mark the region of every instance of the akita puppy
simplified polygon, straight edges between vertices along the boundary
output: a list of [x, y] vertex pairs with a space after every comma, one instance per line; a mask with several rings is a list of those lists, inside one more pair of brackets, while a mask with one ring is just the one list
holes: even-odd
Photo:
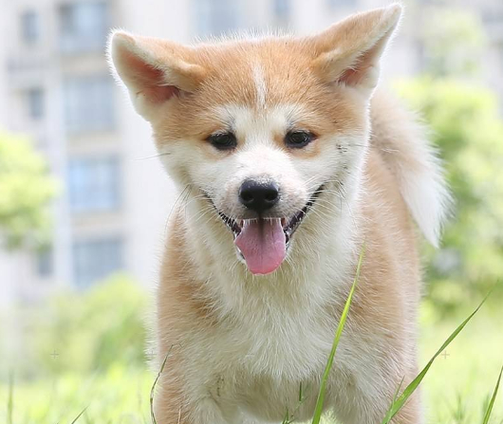
[[[407, 384], [416, 374], [416, 316], [420, 293], [420, 276], [414, 220], [430, 242], [436, 245], [448, 197], [438, 162], [414, 119], [386, 95], [376, 91], [380, 58], [399, 21], [402, 7], [394, 5], [349, 17], [318, 34], [304, 37], [278, 36], [232, 39], [189, 46], [117, 31], [111, 37], [109, 54], [118, 78], [123, 81], [138, 113], [150, 122], [161, 160], [180, 191], [181, 200], [172, 215], [158, 294], [158, 358], [171, 354], [159, 382], [154, 411], [159, 424], [280, 423], [287, 413], [302, 421], [312, 417], [321, 378], [363, 244], [366, 249], [360, 280], [327, 387], [325, 406], [344, 424], [380, 424], [400, 382]], [[422, 423], [419, 395], [414, 396], [395, 419], [395, 423]], [[299, 403], [299, 389], [302, 384], [303, 398]]]

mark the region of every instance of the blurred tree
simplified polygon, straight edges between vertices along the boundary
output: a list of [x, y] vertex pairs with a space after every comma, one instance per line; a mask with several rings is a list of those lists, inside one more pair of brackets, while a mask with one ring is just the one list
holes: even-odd
[[431, 285], [429, 296], [444, 311], [452, 309], [478, 291], [486, 293], [495, 282], [503, 277], [503, 121], [499, 115], [497, 99], [488, 89], [450, 78], [436, 79], [423, 77], [397, 84], [398, 91], [414, 109], [420, 111], [432, 130], [431, 138], [444, 157], [447, 177], [456, 201], [454, 215], [445, 232], [442, 250], [428, 252], [429, 260], [428, 274]]
[[126, 276], [115, 275], [84, 292], [68, 292], [57, 295], [46, 305], [34, 310], [26, 329], [26, 342], [30, 348], [23, 354], [24, 364], [18, 364], [17, 374], [35, 376], [40, 374], [61, 372], [86, 373], [110, 369], [114, 364], [126, 364], [129, 369], [143, 369], [147, 360], [152, 358], [147, 350], [147, 332], [146, 321], [148, 296], [143, 288]]
[[464, 78], [476, 75], [480, 70], [480, 64], [487, 41], [486, 34], [479, 16], [468, 10], [432, 4], [428, 6], [418, 5], [421, 9], [421, 13], [413, 15], [422, 17], [419, 32], [423, 50], [423, 70], [428, 74], [440, 76], [453, 75], [460, 76]]
[[48, 206], [56, 191], [55, 183], [48, 174], [46, 163], [40, 155], [36, 153], [26, 139], [6, 133], [0, 131], [0, 243], [8, 248], [17, 248], [25, 242], [33, 242], [40, 245], [48, 234], [49, 222]]

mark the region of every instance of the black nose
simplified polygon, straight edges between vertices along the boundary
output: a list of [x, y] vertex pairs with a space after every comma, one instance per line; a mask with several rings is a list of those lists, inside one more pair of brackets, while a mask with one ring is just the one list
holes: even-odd
[[242, 204], [248, 208], [260, 214], [261, 213], [273, 207], [279, 200], [279, 186], [273, 182], [261, 182], [253, 180], [245, 180], [239, 190], [239, 199]]

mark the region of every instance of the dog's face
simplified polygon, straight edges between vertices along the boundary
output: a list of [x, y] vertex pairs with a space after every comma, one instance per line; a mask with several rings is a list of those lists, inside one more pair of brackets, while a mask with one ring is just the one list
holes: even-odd
[[393, 6], [352, 17], [316, 36], [298, 39], [287, 37], [236, 41], [187, 47], [160, 40], [134, 36], [119, 32], [112, 37], [110, 53], [118, 74], [128, 88], [135, 107], [152, 125], [158, 149], [169, 172], [181, 185], [190, 187], [190, 193], [208, 204], [234, 238], [237, 252], [253, 274], [267, 274], [277, 269], [284, 260], [295, 233], [311, 209], [317, 208], [320, 215], [336, 200], [333, 196], [342, 196], [358, 178], [367, 142], [368, 102], [378, 79], [378, 59], [399, 18], [401, 8]]
[[[184, 186], [189, 183], [193, 194], [205, 196], [218, 214], [235, 240], [238, 257], [244, 257], [251, 272], [264, 274], [275, 270], [282, 262], [304, 217], [316, 202], [322, 202], [321, 195], [324, 190], [333, 190], [347, 186], [347, 178], [358, 169], [366, 140], [365, 99], [343, 87], [330, 88], [308, 68], [309, 51], [298, 48], [295, 54], [275, 40], [269, 44], [228, 46], [224, 51], [225, 55], [232, 54], [232, 59], [220, 59], [218, 50], [210, 52], [215, 72], [193, 94], [180, 96], [173, 107], [154, 126], [158, 146], [168, 170]], [[247, 54], [240, 55], [231, 50], [245, 47]], [[225, 69], [224, 64], [229, 61], [233, 63], [232, 69]]]

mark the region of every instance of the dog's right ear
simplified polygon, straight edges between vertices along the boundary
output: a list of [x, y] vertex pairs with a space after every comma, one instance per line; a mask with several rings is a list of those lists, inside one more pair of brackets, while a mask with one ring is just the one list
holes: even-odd
[[123, 31], [116, 31], [111, 34], [108, 45], [108, 54], [110, 66], [117, 79], [123, 82], [128, 91], [136, 111], [146, 119], [150, 121], [166, 102], [195, 90], [202, 81], [205, 75], [205, 69], [197, 64], [191, 62], [192, 51], [187, 47], [160, 39], [133, 35]]

